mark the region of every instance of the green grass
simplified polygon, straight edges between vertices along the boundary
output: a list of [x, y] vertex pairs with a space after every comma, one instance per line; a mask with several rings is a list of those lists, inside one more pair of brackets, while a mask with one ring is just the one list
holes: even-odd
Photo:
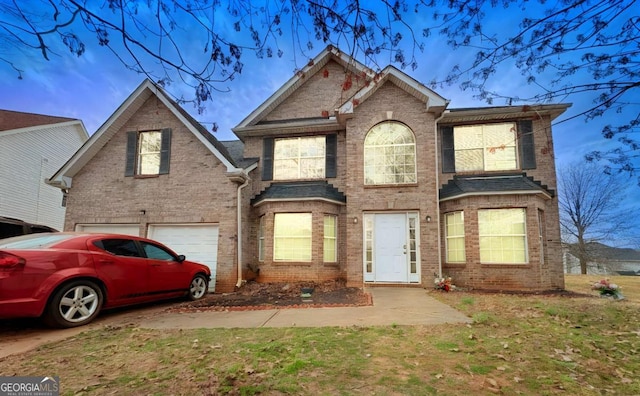
[[[142, 394], [157, 395], [227, 394], [412, 395], [458, 394], [480, 395], [507, 394], [540, 395], [563, 395], [640, 394], [640, 327], [640, 277], [614, 280], [622, 285], [626, 300], [615, 301], [595, 296], [572, 298], [556, 296], [487, 294], [459, 292], [431, 294], [436, 298], [459, 309], [474, 319], [471, 325], [403, 326], [331, 328], [155, 330], [132, 328], [108, 328], [93, 330], [21, 355], [0, 359], [0, 375], [60, 375], [62, 395]], [[598, 278], [567, 277], [568, 289], [590, 295], [589, 282]]]

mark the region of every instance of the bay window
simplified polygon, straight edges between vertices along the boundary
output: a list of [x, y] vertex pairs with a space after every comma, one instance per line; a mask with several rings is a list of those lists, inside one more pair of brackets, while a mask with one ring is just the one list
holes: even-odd
[[274, 261], [310, 262], [312, 259], [312, 213], [276, 213], [274, 219]]
[[445, 214], [445, 229], [446, 251], [446, 261], [452, 263], [462, 263], [466, 261], [465, 246], [464, 214], [463, 211], [454, 212]]
[[518, 208], [516, 209], [490, 209], [478, 211], [479, 240], [480, 244], [480, 259], [482, 263], [492, 263], [525, 264], [528, 262], [527, 247], [526, 226], [525, 217], [526, 213], [525, 209]]

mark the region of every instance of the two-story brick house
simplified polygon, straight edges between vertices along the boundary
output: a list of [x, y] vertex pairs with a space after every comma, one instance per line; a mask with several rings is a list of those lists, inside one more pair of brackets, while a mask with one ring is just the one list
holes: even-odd
[[[202, 248], [215, 243], [216, 290], [226, 291], [241, 283], [243, 269], [259, 267], [259, 282], [345, 278], [350, 286], [381, 284], [432, 287], [434, 274], [450, 275], [458, 286], [496, 290], [540, 290], [564, 288], [551, 129], [551, 121], [569, 105], [548, 105], [450, 109], [447, 100], [392, 66], [375, 73], [334, 47], [328, 47], [233, 129], [240, 141], [219, 143], [152, 83], [146, 81], [52, 180], [68, 192], [66, 229], [110, 229], [127, 225], [133, 233], [157, 238], [179, 250], [176, 234], [157, 232], [170, 228], [178, 233], [203, 225], [216, 230], [216, 241], [203, 241]], [[146, 135], [158, 144], [145, 152], [143, 141]], [[149, 163], [147, 174], [140, 170], [143, 163]]]

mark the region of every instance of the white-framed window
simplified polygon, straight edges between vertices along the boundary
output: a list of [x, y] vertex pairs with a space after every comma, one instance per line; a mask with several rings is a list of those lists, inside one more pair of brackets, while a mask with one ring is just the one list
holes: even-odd
[[480, 262], [485, 263], [518, 264], [524, 264], [528, 263], [528, 254], [526, 230], [526, 210], [522, 208], [517, 208], [513, 209], [487, 209], [478, 211], [479, 240], [480, 246]]
[[263, 262], [265, 258], [265, 227], [264, 220], [265, 222], [265, 217], [264, 215], [259, 218], [258, 237], [258, 261]]
[[446, 251], [446, 262], [453, 263], [459, 263], [466, 262], [465, 243], [464, 216], [464, 211], [458, 211], [445, 214], [445, 229]]
[[517, 169], [517, 149], [516, 138], [517, 132], [515, 122], [478, 125], [457, 126], [454, 128], [455, 171], [492, 171]]
[[138, 133], [138, 143], [137, 145], [138, 149], [137, 170], [136, 174], [141, 175], [155, 175], [159, 174], [161, 157], [161, 147], [162, 133], [159, 131], [146, 131]]
[[273, 176], [273, 180], [312, 179], [321, 179], [325, 177], [325, 168], [326, 136], [318, 136], [316, 137], [302, 137], [275, 139], [274, 144], [274, 153]]
[[415, 137], [412, 131], [404, 124], [397, 122], [390, 121], [378, 124], [369, 130], [364, 143], [364, 173], [365, 185], [404, 184], [416, 183], [416, 152]]
[[309, 262], [312, 260], [312, 213], [276, 213], [274, 217], [274, 261]]
[[329, 263], [333, 263], [337, 262], [337, 216], [333, 215], [324, 215], [324, 229], [323, 252], [323, 261]]

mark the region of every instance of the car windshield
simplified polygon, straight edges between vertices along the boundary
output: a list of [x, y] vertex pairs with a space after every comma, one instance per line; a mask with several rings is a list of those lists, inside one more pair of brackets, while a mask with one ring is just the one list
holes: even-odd
[[0, 240], [0, 249], [29, 249], [46, 248], [61, 241], [69, 239], [74, 237], [74, 235], [57, 233], [53, 233], [49, 234], [34, 234], [10, 238]]

